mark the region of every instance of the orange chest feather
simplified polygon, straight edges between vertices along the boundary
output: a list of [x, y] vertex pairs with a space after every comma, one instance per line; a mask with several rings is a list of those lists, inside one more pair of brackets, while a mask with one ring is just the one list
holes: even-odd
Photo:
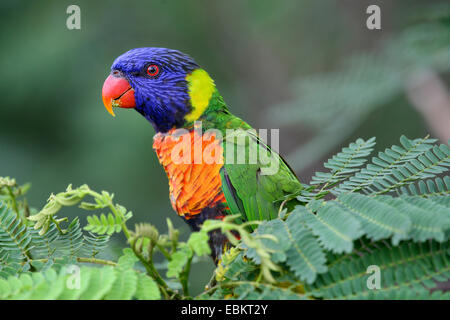
[[177, 135], [172, 130], [167, 134], [158, 133], [154, 138], [153, 147], [157, 154], [159, 161], [164, 168], [169, 180], [170, 197], [171, 203], [175, 211], [180, 215], [188, 219], [198, 214], [206, 207], [214, 207], [219, 203], [224, 203], [225, 199], [222, 190], [222, 186], [220, 174], [220, 170], [223, 164], [223, 151], [220, 141], [215, 139], [215, 137], [210, 135], [201, 135], [194, 131], [187, 132]]

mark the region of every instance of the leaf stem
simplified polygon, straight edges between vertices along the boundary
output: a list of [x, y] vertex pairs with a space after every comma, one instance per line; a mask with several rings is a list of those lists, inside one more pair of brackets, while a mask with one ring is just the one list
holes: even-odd
[[[116, 266], [117, 264], [118, 263], [109, 260], [101, 259], [86, 257], [76, 257], [77, 262], [82, 263], [90, 263], [102, 265]], [[31, 263], [35, 261], [44, 262], [44, 263], [49, 261], [48, 257], [43, 259], [34, 259], [27, 262]], [[63, 259], [61, 258], [55, 258], [55, 260], [58, 259]], [[24, 264], [25, 262], [21, 263]]]
[[186, 265], [181, 275], [180, 276], [180, 282], [182, 286], [184, 295], [187, 296], [189, 296], [189, 290], [188, 283], [190, 271], [191, 263], [193, 258], [193, 254], [188, 260]]
[[54, 218], [53, 216], [50, 216], [50, 219], [54, 224], [58, 230], [61, 235], [64, 235], [66, 232], [63, 230], [61, 228], [59, 224]]
[[109, 260], [95, 258], [81, 257], [77, 257], [77, 261], [81, 263], [91, 263], [104, 265], [115, 266], [117, 265], [117, 263]]
[[156, 244], [157, 247], [160, 251], [166, 258], [166, 259], [170, 261], [172, 258], [170, 254], [164, 247], [159, 244]]
[[168, 286], [164, 280], [160, 275], [156, 268], [155, 268], [151, 258], [153, 254], [153, 248], [149, 254], [150, 258], [147, 260], [137, 251], [134, 245], [132, 245], [132, 248], [134, 253], [138, 258], [147, 270], [147, 274], [155, 280], [158, 284], [162, 290], [165, 295], [165, 298], [168, 299], [169, 297], [167, 293], [168, 289], [169, 289]]
[[14, 211], [17, 215], [18, 218], [21, 218], [20, 215], [17, 204], [16, 198], [10, 186], [6, 186], [7, 189], [11, 199], [12, 203], [12, 207]]

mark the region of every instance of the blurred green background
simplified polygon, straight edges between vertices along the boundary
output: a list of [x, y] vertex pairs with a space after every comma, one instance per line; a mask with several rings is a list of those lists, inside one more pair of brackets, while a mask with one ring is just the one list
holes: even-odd
[[[21, 1], [3, 0], [0, 5], [1, 72], [0, 157], [0, 176], [13, 176], [20, 182], [33, 182], [28, 201], [40, 209], [51, 192], [63, 191], [70, 182], [76, 186], [86, 183], [94, 190], [107, 190], [116, 193], [116, 201], [135, 213], [131, 223], [143, 221], [154, 223], [161, 231], [166, 229], [165, 220], [169, 216], [186, 237], [189, 230], [173, 212], [169, 204], [167, 180], [152, 150], [153, 129], [149, 123], [134, 111], [118, 110], [114, 119], [104, 109], [101, 99], [101, 87], [115, 58], [131, 48], [146, 46], [160, 46], [178, 49], [189, 54], [211, 74], [233, 113], [243, 118], [256, 128], [280, 128], [280, 149], [302, 179], [306, 183], [326, 158], [356, 138], [376, 136], [379, 149], [395, 144], [402, 133], [413, 139], [429, 133], [445, 143], [450, 137], [450, 105], [448, 91], [450, 63], [450, 30], [448, 1], [299, 1], [237, 0], [229, 1]], [[194, 291], [199, 290], [209, 278], [213, 265], [208, 259], [196, 266], [193, 272]], [[81, 7], [81, 30], [68, 30], [66, 9], [72, 3]], [[368, 30], [366, 9], [372, 3], [381, 7], [381, 30]], [[63, 214], [79, 215], [79, 211], [67, 209]]]

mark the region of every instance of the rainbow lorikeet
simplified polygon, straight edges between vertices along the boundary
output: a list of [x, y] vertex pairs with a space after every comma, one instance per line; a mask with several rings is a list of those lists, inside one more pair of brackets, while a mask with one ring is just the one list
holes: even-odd
[[[174, 209], [189, 225], [193, 231], [198, 231], [205, 219], [221, 219], [230, 214], [241, 214], [241, 221], [268, 220], [277, 217], [280, 204], [280, 199], [301, 189], [301, 184], [293, 172], [280, 156], [263, 142], [247, 123], [231, 113], [208, 73], [197, 64], [191, 57], [177, 50], [150, 47], [132, 49], [117, 58], [112, 65], [110, 74], [105, 81], [102, 92], [104, 106], [114, 116], [113, 107], [134, 108], [152, 124], [156, 132], [153, 143], [153, 147], [169, 179], [170, 199]], [[219, 259], [227, 242], [227, 238], [219, 232], [211, 232], [209, 241], [214, 261]], [[269, 161], [263, 161], [262, 157], [251, 158], [256, 149], [262, 155], [269, 156]], [[209, 153], [213, 161], [200, 157]], [[180, 148], [180, 141], [186, 142]], [[237, 161], [242, 154], [241, 161]]]

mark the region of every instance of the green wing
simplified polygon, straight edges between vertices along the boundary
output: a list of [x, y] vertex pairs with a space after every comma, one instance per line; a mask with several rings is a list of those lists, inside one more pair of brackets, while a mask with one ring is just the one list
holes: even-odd
[[268, 146], [252, 131], [236, 130], [231, 134], [227, 134], [224, 139], [224, 165], [221, 170], [222, 188], [231, 214], [241, 213], [244, 220], [248, 221], [273, 219], [278, 216], [279, 202], [285, 195], [297, 192], [302, 186], [297, 177], [282, 158]]

